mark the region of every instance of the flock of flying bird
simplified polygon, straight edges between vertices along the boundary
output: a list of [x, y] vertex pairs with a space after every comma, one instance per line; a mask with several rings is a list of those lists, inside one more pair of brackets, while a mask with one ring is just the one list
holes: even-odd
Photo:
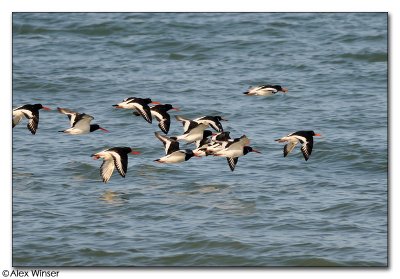
[[[134, 115], [141, 116], [148, 122], [152, 124], [152, 116], [156, 118], [159, 128], [165, 135], [155, 132], [155, 137], [161, 141], [165, 150], [165, 156], [153, 161], [160, 163], [178, 163], [186, 161], [193, 157], [202, 157], [211, 155], [226, 158], [231, 171], [234, 171], [238, 158], [251, 152], [262, 153], [250, 146], [250, 140], [244, 135], [238, 138], [230, 138], [230, 131], [224, 131], [221, 122], [227, 120], [219, 116], [205, 116], [191, 120], [180, 116], [175, 116], [176, 120], [182, 123], [184, 131], [182, 135], [171, 137], [165, 136], [169, 132], [171, 121], [168, 110], [180, 110], [170, 104], [161, 104], [148, 98], [128, 97], [113, 107], [118, 108], [132, 110]], [[90, 155], [95, 159], [104, 159], [99, 171], [104, 183], [109, 182], [115, 168], [122, 177], [126, 176], [128, 163], [128, 154], [140, 154], [129, 147], [113, 147]], [[94, 117], [84, 113], [80, 113], [64, 108], [56, 108], [61, 113], [67, 115], [70, 121], [70, 128], [59, 132], [70, 134], [86, 134], [97, 130], [108, 131], [97, 124], [90, 124]], [[310, 158], [313, 146], [313, 136], [321, 136], [313, 131], [298, 131], [276, 140], [278, 142], [287, 142], [283, 149], [284, 157], [288, 155], [299, 142], [302, 153], [306, 161]], [[28, 119], [27, 127], [34, 136], [38, 127], [40, 109], [51, 110], [41, 104], [28, 104], [13, 109], [12, 127], [14, 128], [24, 118]], [[286, 93], [287, 89], [277, 85], [263, 85], [249, 88], [244, 94], [248, 95], [269, 96], [281, 92]], [[180, 149], [180, 140], [188, 144], [195, 143], [196, 149]], [[209, 126], [217, 132], [206, 130]], [[149, 104], [155, 104], [150, 108]]]

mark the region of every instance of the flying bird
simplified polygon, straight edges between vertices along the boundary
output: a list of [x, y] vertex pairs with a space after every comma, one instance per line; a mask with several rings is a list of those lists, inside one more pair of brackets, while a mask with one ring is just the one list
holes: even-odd
[[138, 112], [147, 122], [152, 123], [152, 118], [150, 109], [149, 104], [161, 104], [158, 102], [154, 102], [149, 98], [144, 98], [130, 97], [125, 99], [121, 102], [112, 106], [119, 108], [128, 109], [132, 109]]
[[105, 132], [110, 132], [106, 129], [101, 127], [97, 124], [90, 124], [90, 122], [95, 118], [92, 116], [84, 113], [80, 113], [70, 110], [66, 108], [62, 108], [58, 107], [57, 110], [61, 113], [67, 115], [70, 121], [70, 128], [63, 131], [59, 131], [59, 132], [63, 132], [69, 134], [86, 134], [100, 129], [101, 130]]
[[250, 141], [244, 134], [242, 137], [234, 139], [233, 141], [229, 141], [225, 146], [225, 148], [214, 153], [214, 156], [217, 156], [226, 157], [227, 159], [228, 164], [232, 172], [234, 170], [238, 161], [238, 158], [247, 154], [250, 152], [262, 153], [261, 152], [247, 145], [251, 142]]
[[155, 132], [155, 136], [163, 143], [165, 150], [166, 156], [164, 156], [158, 159], [154, 160], [155, 162], [162, 163], [178, 163], [183, 162], [188, 160], [194, 156], [198, 156], [194, 154], [192, 150], [188, 149], [183, 150], [179, 149], [179, 142], [172, 138], [167, 137], [162, 135], [157, 132]]
[[109, 181], [115, 168], [116, 168], [119, 174], [123, 177], [125, 177], [127, 171], [128, 163], [128, 154], [134, 154], [136, 155], [141, 153], [137, 151], [133, 151], [130, 147], [113, 147], [91, 155], [95, 160], [103, 158], [103, 162], [100, 168], [100, 172], [103, 182], [106, 183]]
[[287, 88], [284, 88], [279, 85], [271, 85], [267, 84], [269, 85], [263, 85], [252, 87], [250, 87], [246, 92], [242, 93], [247, 95], [266, 96], [271, 96], [277, 93], [277, 92], [281, 92], [285, 93], [289, 91], [288, 90]]
[[223, 118], [220, 116], [202, 116], [204, 117], [197, 118], [192, 121], [203, 124], [208, 125], [216, 131], [218, 132], [222, 132], [224, 130], [220, 121], [228, 121], [228, 120]]
[[188, 143], [192, 143], [202, 139], [204, 130], [208, 127], [208, 125], [200, 123], [198, 123], [192, 120], [187, 119], [181, 116], [175, 116], [175, 117], [178, 121], [182, 122], [184, 130], [184, 134], [177, 136], [172, 138], [178, 141], [181, 140], [185, 141]]
[[284, 156], [285, 158], [294, 148], [300, 141], [301, 144], [301, 150], [305, 160], [307, 161], [309, 158], [312, 152], [313, 146], [313, 137], [316, 136], [321, 136], [321, 134], [316, 133], [313, 131], [298, 131], [276, 140], [274, 140], [281, 143], [284, 142], [289, 142], [284, 146], [283, 150]]
[[42, 109], [47, 110], [51, 110], [50, 108], [46, 107], [41, 104], [27, 104], [13, 109], [12, 116], [13, 116], [12, 121], [12, 128], [13, 128], [21, 121], [23, 117], [27, 118], [29, 120], [27, 126], [27, 127], [33, 135], [35, 135], [38, 127], [39, 121], [39, 110]]
[[[158, 125], [161, 130], [166, 134], [168, 134], [170, 127], [170, 116], [168, 112], [170, 110], [174, 110], [179, 111], [179, 108], [174, 107], [170, 104], [159, 104], [161, 105], [156, 105], [150, 108], [151, 115], [155, 117], [159, 123]], [[134, 114], [138, 116], [141, 115], [136, 111], [134, 111]]]

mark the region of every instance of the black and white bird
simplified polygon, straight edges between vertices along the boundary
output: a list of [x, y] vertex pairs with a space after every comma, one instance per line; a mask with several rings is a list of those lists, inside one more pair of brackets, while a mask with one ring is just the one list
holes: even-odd
[[39, 121], [39, 110], [42, 109], [47, 110], [51, 110], [50, 108], [46, 107], [41, 104], [27, 104], [13, 109], [12, 116], [12, 127], [14, 128], [21, 121], [23, 117], [27, 118], [29, 120], [27, 126], [27, 127], [33, 135], [35, 135], [38, 127]]
[[179, 142], [174, 139], [162, 135], [157, 132], [155, 132], [155, 136], [163, 143], [165, 150], [165, 154], [167, 155], [153, 161], [160, 163], [165, 163], [169, 164], [174, 163], [178, 163], [183, 162], [188, 160], [194, 156], [196, 156], [193, 152], [193, 151], [189, 149], [181, 150], [179, 147]]
[[[158, 125], [161, 130], [166, 134], [168, 134], [170, 127], [170, 116], [168, 112], [170, 110], [174, 110], [179, 111], [179, 108], [174, 107], [170, 104], [159, 104], [161, 105], [156, 105], [150, 108], [151, 115], [155, 117], [159, 123]], [[140, 115], [139, 113], [135, 111], [134, 114], [138, 116]]]
[[214, 153], [214, 156], [218, 156], [225, 157], [227, 158], [228, 165], [233, 172], [240, 156], [244, 156], [250, 152], [262, 153], [261, 152], [247, 145], [251, 142], [250, 141], [244, 134], [242, 137], [234, 139], [233, 141], [229, 141], [222, 150], [220, 150]]
[[277, 93], [277, 92], [281, 92], [285, 93], [289, 91], [288, 90], [287, 88], [284, 88], [279, 85], [273, 85], [267, 84], [269, 85], [263, 85], [252, 87], [250, 87], [246, 92], [242, 93], [247, 95], [266, 96], [271, 96]]
[[283, 151], [284, 157], [286, 157], [294, 148], [300, 141], [301, 144], [301, 150], [304, 157], [306, 161], [308, 160], [312, 152], [313, 146], [313, 137], [316, 136], [321, 136], [321, 134], [316, 133], [313, 131], [298, 131], [276, 140], [274, 140], [281, 143], [284, 142], [289, 142], [284, 146]]
[[223, 131], [225, 132], [221, 132], [217, 134], [213, 134], [213, 135], [211, 139], [211, 141], [216, 142], [221, 142], [228, 141], [230, 138], [231, 140], [230, 136], [230, 132], [228, 131]]
[[106, 129], [101, 127], [97, 124], [90, 124], [90, 122], [95, 118], [92, 116], [84, 113], [80, 113], [70, 110], [66, 108], [62, 108], [58, 107], [57, 110], [61, 113], [67, 115], [70, 121], [70, 128], [59, 132], [63, 132], [69, 134], [85, 134], [96, 131], [97, 130], [101, 130], [105, 132], [110, 132]]
[[208, 138], [214, 134], [209, 130], [204, 130], [203, 133], [203, 137], [202, 139], [195, 142], [196, 147], [193, 151], [194, 154], [199, 157], [207, 156], [208, 155], [206, 151], [207, 148], [211, 143], [212, 142], [210, 138]]
[[204, 117], [197, 118], [192, 121], [203, 124], [208, 125], [216, 131], [218, 132], [222, 132], [224, 130], [220, 121], [228, 121], [228, 120], [223, 118], [220, 116], [202, 116]]
[[208, 125], [200, 123], [198, 123], [192, 120], [184, 118], [185, 117], [179, 116], [175, 116], [175, 118], [183, 124], [184, 134], [177, 136], [171, 138], [178, 140], [176, 141], [178, 141], [182, 140], [187, 142], [188, 143], [192, 143], [202, 139], [204, 130], [208, 127]]
[[130, 109], [137, 111], [147, 122], [152, 123], [152, 117], [150, 109], [149, 104], [161, 104], [158, 102], [154, 102], [149, 98], [144, 98], [130, 97], [125, 99], [121, 102], [113, 106], [117, 108]]
[[128, 154], [134, 154], [136, 155], [141, 153], [137, 151], [133, 151], [130, 147], [113, 147], [91, 155], [95, 160], [102, 158], [104, 159], [102, 164], [100, 168], [100, 172], [103, 182], [106, 183], [110, 180], [114, 170], [116, 168], [119, 173], [124, 178], [127, 172], [128, 162]]
[[[229, 134], [231, 133], [229, 131], [225, 131], [217, 134], [212, 134], [212, 137], [209, 139], [207, 138], [198, 144], [196, 143], [197, 148], [193, 151], [196, 155], [201, 157], [211, 155], [220, 150], [222, 150], [227, 143], [230, 138]], [[205, 130], [205, 132], [207, 131], [209, 130]]]

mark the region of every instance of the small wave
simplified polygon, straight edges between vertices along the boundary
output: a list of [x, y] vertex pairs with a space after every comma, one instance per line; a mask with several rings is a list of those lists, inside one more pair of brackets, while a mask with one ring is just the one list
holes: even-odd
[[338, 56], [338, 57], [348, 59], [359, 61], [374, 62], [387, 62], [387, 53], [383, 52], [377, 52], [373, 53], [345, 53]]
[[116, 25], [112, 22], [102, 22], [104, 23], [93, 24], [82, 26], [80, 26], [76, 28], [70, 28], [69, 27], [68, 32], [86, 35], [93, 36], [107, 36], [111, 35], [125, 31], [125, 28], [121, 26]]
[[328, 260], [323, 258], [300, 258], [298, 259], [291, 259], [286, 261], [286, 264], [290, 266], [297, 266], [312, 267], [310, 266], [317, 267], [326, 267], [341, 266], [345, 266], [345, 264], [341, 263], [342, 262]]
[[355, 36], [352, 34], [347, 34], [338, 38], [337, 40], [346, 43], [358, 42], [362, 41], [371, 42], [377, 41], [378, 42], [387, 39], [385, 35], [381, 34], [364, 36]]
[[15, 25], [13, 26], [13, 30], [15, 34], [25, 35], [30, 34], [43, 34], [51, 32], [58, 32], [58, 30], [54, 30], [47, 28], [37, 26], [29, 24], [23, 24], [21, 25]]
[[105, 257], [118, 256], [125, 255], [125, 253], [123, 252], [108, 251], [104, 250], [99, 250], [88, 248], [83, 248], [78, 251], [81, 253], [85, 256], [100, 257]]
[[187, 56], [181, 54], [175, 53], [170, 53], [169, 56], [170, 59], [173, 60], [182, 60], [186, 59]]

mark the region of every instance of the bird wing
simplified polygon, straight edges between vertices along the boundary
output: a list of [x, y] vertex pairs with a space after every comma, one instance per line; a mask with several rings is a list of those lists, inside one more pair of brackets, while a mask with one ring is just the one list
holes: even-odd
[[35, 117], [30, 118], [28, 122], [27, 127], [33, 135], [34, 133], [35, 135], [38, 125], [39, 121], [39, 117], [37, 116], [33, 116]]
[[170, 119], [169, 117], [164, 119], [160, 120], [158, 125], [161, 130], [166, 134], [168, 134], [170, 127]]
[[109, 159], [105, 159], [102, 164], [100, 168], [100, 173], [102, 177], [104, 183], [107, 183], [109, 180], [110, 179], [115, 167], [114, 168], [114, 164], [113, 160]]
[[91, 116], [83, 113], [82, 114], [78, 113], [77, 113], [73, 119], [71, 117], [71, 122], [72, 124], [72, 120], [74, 120], [72, 126], [74, 128], [82, 130], [89, 129], [90, 129], [90, 122], [95, 118]]
[[191, 130], [199, 125], [200, 124], [196, 122], [189, 119], [187, 119], [181, 116], [175, 116], [175, 117], [178, 121], [182, 122], [183, 126], [184, 134]]
[[22, 119], [24, 115], [23, 112], [19, 111], [13, 111], [12, 125], [13, 129]]
[[159, 123], [158, 125], [161, 130], [166, 134], [168, 133], [170, 126], [170, 116], [166, 111], [164, 115], [160, 114], [157, 110], [153, 109], [155, 110], [151, 110], [151, 112], [155, 117]]
[[73, 127], [75, 122], [75, 119], [76, 117], [79, 113], [66, 108], [62, 108], [58, 107], [57, 110], [61, 113], [67, 115], [70, 121], [70, 127]]
[[238, 157], [227, 157], [227, 161], [229, 166], [232, 172], [233, 171], [234, 171], [236, 165], [238, 161]]
[[125, 177], [126, 171], [127, 173], [128, 157], [126, 153], [122, 153], [111, 151], [109, 151], [109, 152], [113, 159], [114, 164], [117, 170], [122, 177]]
[[142, 105], [135, 103], [135, 108], [136, 110], [147, 122], [152, 123], [152, 118], [150, 108], [148, 105]]
[[209, 116], [205, 116], [192, 120], [198, 123], [205, 124], [203, 125], [208, 125], [216, 131], [218, 132], [222, 132], [223, 130], [222, 124], [220, 122], [216, 117]]
[[311, 155], [313, 146], [313, 139], [312, 137], [307, 140], [309, 141], [304, 142], [301, 147], [301, 150], [306, 161], [308, 160], [310, 155]]
[[297, 141], [289, 141], [289, 143], [285, 145], [283, 149], [284, 155], [285, 158], [294, 148], [297, 144]]
[[179, 150], [179, 142], [170, 138], [166, 136], [161, 135], [157, 132], [155, 132], [155, 136], [163, 143], [165, 150], [166, 155], [168, 155], [174, 152]]
[[222, 123], [221, 125], [220, 121], [216, 120], [214, 123], [214, 121], [210, 121], [209, 124], [214, 130], [218, 132], [222, 132], [223, 130]]
[[264, 86], [260, 86], [258, 90], [259, 91], [268, 91], [272, 93], [275, 93], [279, 91], [275, 88], [274, 88], [270, 85], [262, 85]]

